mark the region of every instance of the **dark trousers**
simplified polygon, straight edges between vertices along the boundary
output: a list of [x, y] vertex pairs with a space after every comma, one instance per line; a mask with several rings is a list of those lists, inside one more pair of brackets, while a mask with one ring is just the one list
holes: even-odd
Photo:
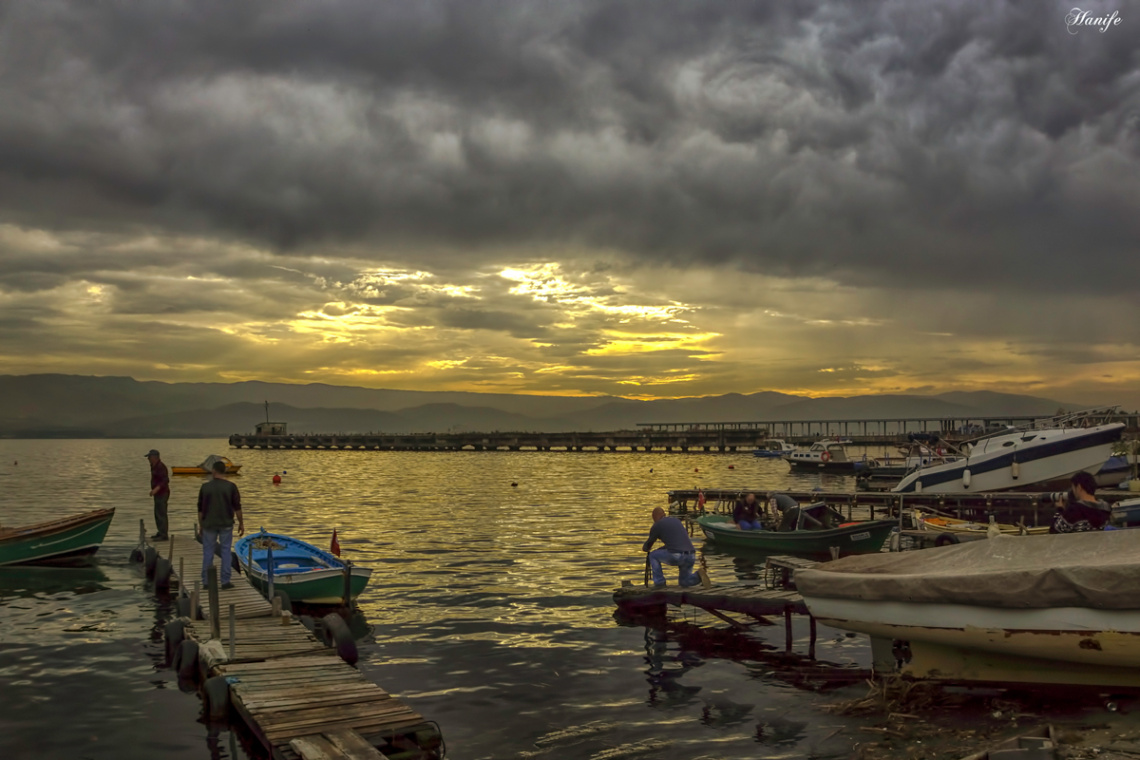
[[159, 535], [168, 536], [168, 519], [167, 510], [169, 494], [160, 496], [154, 496], [154, 511], [156, 531]]

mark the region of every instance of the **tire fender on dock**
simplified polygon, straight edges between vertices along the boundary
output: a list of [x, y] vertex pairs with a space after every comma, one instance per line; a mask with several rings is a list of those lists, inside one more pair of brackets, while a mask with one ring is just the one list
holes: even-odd
[[281, 599], [281, 609], [284, 613], [286, 611], [292, 613], [293, 611], [291, 600], [287, 592], [283, 589], [274, 589], [274, 597]]
[[958, 537], [952, 533], [946, 532], [938, 535], [935, 540], [935, 546], [944, 546], [961, 543]]
[[185, 639], [180, 644], [174, 655], [172, 666], [181, 680], [193, 682], [197, 680], [199, 673], [198, 661], [199, 657], [199, 647], [196, 641], [189, 639]]
[[153, 547], [149, 546], [145, 549], [144, 556], [144, 568], [147, 579], [153, 577], [156, 561], [158, 557], [157, 550]]
[[181, 620], [174, 620], [167, 623], [164, 627], [165, 653], [167, 664], [173, 666], [175, 652], [178, 648], [184, 639], [184, 629], [185, 623]]
[[353, 637], [345, 620], [335, 613], [331, 613], [322, 617], [328, 645], [335, 648], [342, 660], [351, 665], [355, 665], [358, 660], [358, 651]]
[[230, 703], [229, 685], [225, 676], [220, 675], [209, 678], [205, 681], [203, 689], [203, 699], [205, 713], [210, 720], [217, 721], [224, 720], [228, 714]]
[[173, 568], [169, 559], [162, 557], [158, 557], [155, 562], [154, 569], [154, 587], [156, 591], [169, 591]]

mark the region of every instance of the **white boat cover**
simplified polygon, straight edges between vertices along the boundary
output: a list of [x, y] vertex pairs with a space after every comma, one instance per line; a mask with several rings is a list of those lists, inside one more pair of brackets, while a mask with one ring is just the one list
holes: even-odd
[[944, 547], [905, 552], [851, 556], [795, 572], [795, 584], [804, 597], [1019, 608], [1075, 607], [1105, 609], [1140, 609], [1140, 528], [1038, 536], [1001, 536]]
[[214, 454], [207, 457], [199, 466], [207, 471], [211, 471], [214, 463], [217, 461], [228, 462], [228, 460], [223, 456]]

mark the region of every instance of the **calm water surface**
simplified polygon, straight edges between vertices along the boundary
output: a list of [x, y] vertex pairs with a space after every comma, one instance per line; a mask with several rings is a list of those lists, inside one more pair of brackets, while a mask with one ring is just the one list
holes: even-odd
[[[360, 605], [373, 629], [360, 644], [362, 672], [443, 729], [451, 758], [582, 758], [845, 757], [853, 744], [846, 720], [821, 711], [822, 705], [865, 693], [865, 687], [822, 693], [792, 686], [770, 656], [783, 650], [783, 628], [754, 626], [739, 634], [711, 616], [673, 613], [675, 624], [663, 629], [616, 620], [610, 594], [624, 577], [640, 582], [650, 513], [673, 487], [854, 488], [851, 478], [788, 474], [786, 463], [740, 455], [661, 454], [284, 452], [230, 451], [223, 440], [0, 441], [0, 523], [16, 525], [113, 505], [119, 509], [94, 567], [81, 569], [0, 569], [0, 758], [237, 758], [262, 756], [241, 731], [200, 723], [198, 697], [180, 692], [173, 673], [163, 668], [161, 632], [170, 606], [147, 589], [139, 569], [128, 562], [142, 517], [154, 532], [146, 451], [156, 445], [168, 465], [199, 464], [209, 453], [224, 453], [244, 467], [235, 479], [242, 493], [248, 530], [261, 526], [326, 546], [336, 527], [344, 556], [376, 570]], [[818, 658], [843, 665], [870, 665], [863, 641], [821, 628]], [[200, 477], [174, 477], [169, 510], [174, 533], [189, 534]], [[714, 582], [757, 576], [756, 562], [710, 551], [704, 556]], [[806, 652], [807, 624], [799, 621], [796, 650]], [[278, 471], [287, 471], [280, 487], [270, 481]]]

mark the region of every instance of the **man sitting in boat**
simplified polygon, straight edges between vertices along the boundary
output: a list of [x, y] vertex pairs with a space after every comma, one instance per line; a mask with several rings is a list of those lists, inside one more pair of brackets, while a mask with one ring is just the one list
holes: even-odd
[[733, 521], [741, 530], [762, 530], [763, 526], [758, 511], [758, 504], [754, 493], [748, 493], [744, 498], [740, 499], [736, 502], [733, 514]]
[[1049, 533], [1068, 533], [1095, 530], [1103, 530], [1111, 515], [1111, 508], [1105, 501], [1095, 498], [1096, 484], [1094, 476], [1084, 471], [1080, 471], [1072, 476], [1070, 489], [1066, 503], [1060, 506]]
[[[683, 587], [697, 585], [702, 581], [693, 571], [695, 560], [695, 550], [685, 527], [677, 518], [666, 516], [664, 509], [657, 507], [652, 512], [653, 525], [649, 533], [648, 539], [643, 546], [643, 551], [649, 552], [648, 558], [650, 563], [655, 587], [660, 588], [667, 586], [661, 563], [677, 566], [679, 570], [678, 584]], [[652, 546], [659, 539], [664, 547], [651, 551]]]

